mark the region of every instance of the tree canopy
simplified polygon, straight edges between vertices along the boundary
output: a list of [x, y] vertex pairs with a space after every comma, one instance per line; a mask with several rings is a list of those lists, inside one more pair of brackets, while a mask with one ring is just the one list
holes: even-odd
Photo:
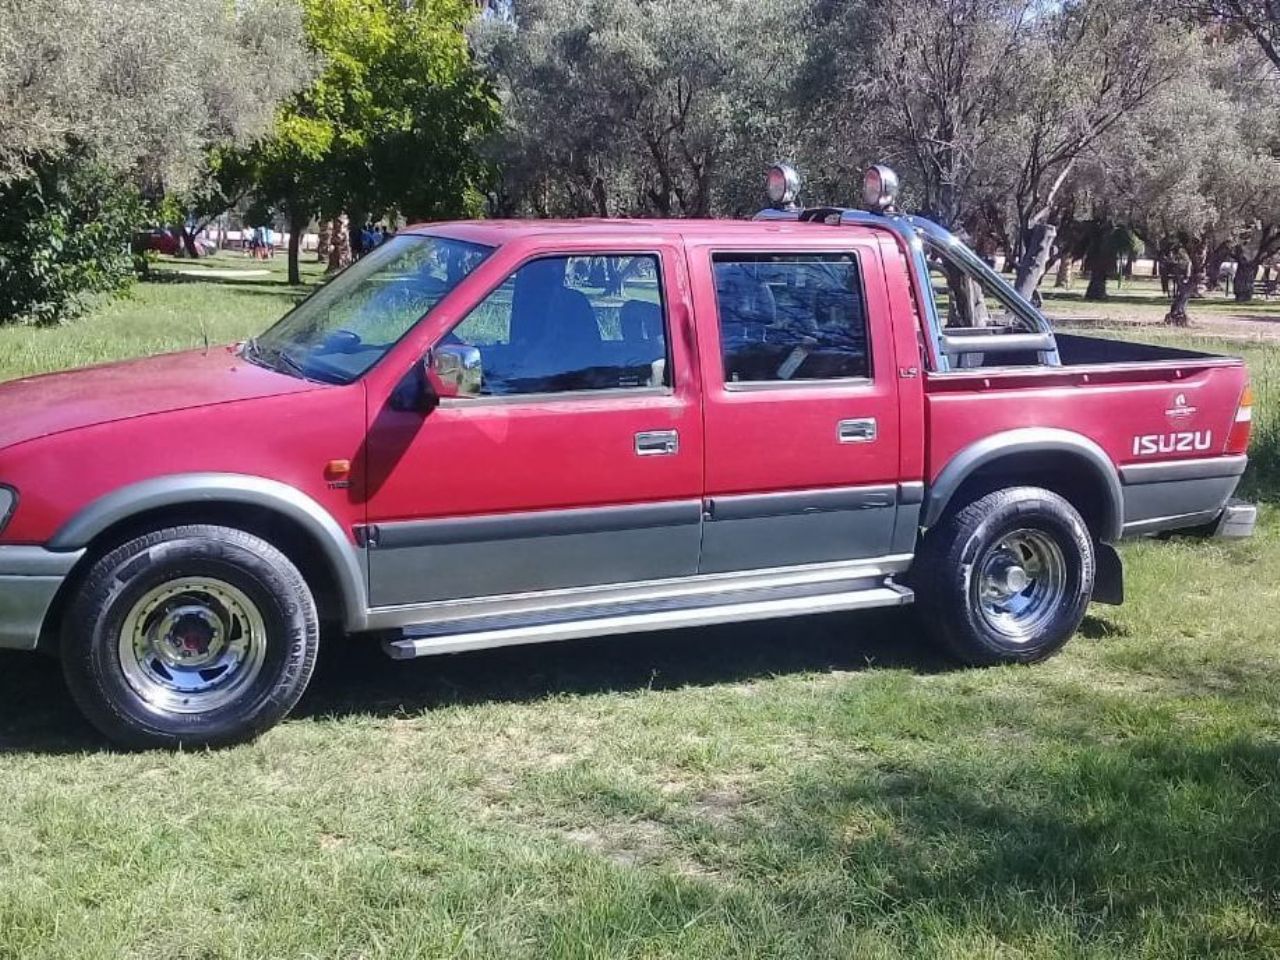
[[301, 13], [291, 0], [189, 0], [181, 4], [159, 4], [146, 0], [0, 0], [0, 182], [31, 174], [39, 163], [77, 152], [105, 167], [135, 177], [140, 186], [158, 193], [189, 188], [205, 173], [208, 150], [217, 146], [247, 144], [270, 131], [279, 100], [295, 91], [308, 73], [310, 61], [303, 46]]
[[[351, 211], [357, 220], [394, 211], [411, 219], [446, 218], [480, 213], [487, 170], [476, 150], [477, 143], [498, 121], [498, 103], [488, 83], [472, 62], [464, 30], [476, 11], [468, 0], [301, 0], [307, 44], [323, 67], [312, 82], [283, 105], [273, 133], [224, 163], [231, 179], [248, 176], [260, 198], [286, 211], [295, 237], [314, 215]], [[297, 250], [291, 249], [290, 279], [297, 283]]]

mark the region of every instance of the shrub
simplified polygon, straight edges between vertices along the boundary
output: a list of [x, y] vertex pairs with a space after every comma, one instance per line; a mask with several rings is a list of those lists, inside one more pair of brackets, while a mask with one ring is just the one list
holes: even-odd
[[141, 216], [141, 203], [136, 191], [88, 160], [73, 157], [35, 164], [30, 176], [0, 184], [0, 323], [57, 324], [74, 318], [99, 296], [122, 292], [134, 279], [135, 265], [130, 245], [133, 229]]

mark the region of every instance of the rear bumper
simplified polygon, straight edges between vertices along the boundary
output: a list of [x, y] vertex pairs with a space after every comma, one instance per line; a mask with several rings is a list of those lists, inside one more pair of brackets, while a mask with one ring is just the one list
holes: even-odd
[[0, 546], [0, 648], [30, 650], [37, 646], [46, 618], [58, 591], [84, 551], [56, 552], [33, 546]]
[[1229, 504], [1247, 464], [1247, 458], [1243, 455], [1192, 460], [1145, 463], [1124, 467], [1120, 470], [1124, 503], [1123, 535], [1128, 536], [1199, 527], [1217, 523]]
[[1233, 539], [1252, 537], [1256, 526], [1257, 514], [1256, 505], [1240, 500], [1232, 499], [1222, 511], [1212, 531], [1213, 536]]

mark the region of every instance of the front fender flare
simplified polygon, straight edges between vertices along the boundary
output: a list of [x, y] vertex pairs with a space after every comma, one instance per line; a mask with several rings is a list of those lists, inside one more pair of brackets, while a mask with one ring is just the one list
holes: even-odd
[[250, 505], [272, 511], [298, 524], [314, 541], [329, 565], [340, 592], [346, 626], [349, 631], [361, 630], [367, 618], [366, 566], [362, 549], [352, 543], [334, 517], [312, 498], [285, 483], [256, 476], [224, 473], [191, 473], [157, 477], [115, 490], [80, 510], [56, 532], [46, 546], [53, 551], [81, 550], [115, 524], [157, 509], [176, 506], [227, 503]]
[[1120, 538], [1123, 524], [1123, 493], [1119, 474], [1111, 458], [1094, 440], [1075, 432], [1053, 428], [1030, 427], [1001, 432], [979, 440], [955, 454], [930, 485], [926, 497], [922, 525], [930, 528], [943, 516], [953, 496], [963, 483], [983, 466], [1005, 458], [1050, 453], [1067, 454], [1075, 458], [1098, 482], [1105, 493], [1104, 511], [1099, 540], [1109, 542]]

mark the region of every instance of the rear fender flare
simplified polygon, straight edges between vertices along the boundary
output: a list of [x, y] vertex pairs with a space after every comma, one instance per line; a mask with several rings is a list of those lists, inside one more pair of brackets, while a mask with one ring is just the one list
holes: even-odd
[[1000, 432], [975, 442], [953, 456], [927, 490], [921, 524], [927, 528], [936, 524], [946, 512], [953, 497], [962, 484], [984, 466], [1011, 457], [1033, 457], [1037, 454], [1068, 454], [1096, 481], [1105, 493], [1099, 539], [1105, 542], [1120, 539], [1123, 521], [1123, 493], [1119, 474], [1111, 458], [1095, 441], [1078, 433], [1060, 429], [1034, 427]]

